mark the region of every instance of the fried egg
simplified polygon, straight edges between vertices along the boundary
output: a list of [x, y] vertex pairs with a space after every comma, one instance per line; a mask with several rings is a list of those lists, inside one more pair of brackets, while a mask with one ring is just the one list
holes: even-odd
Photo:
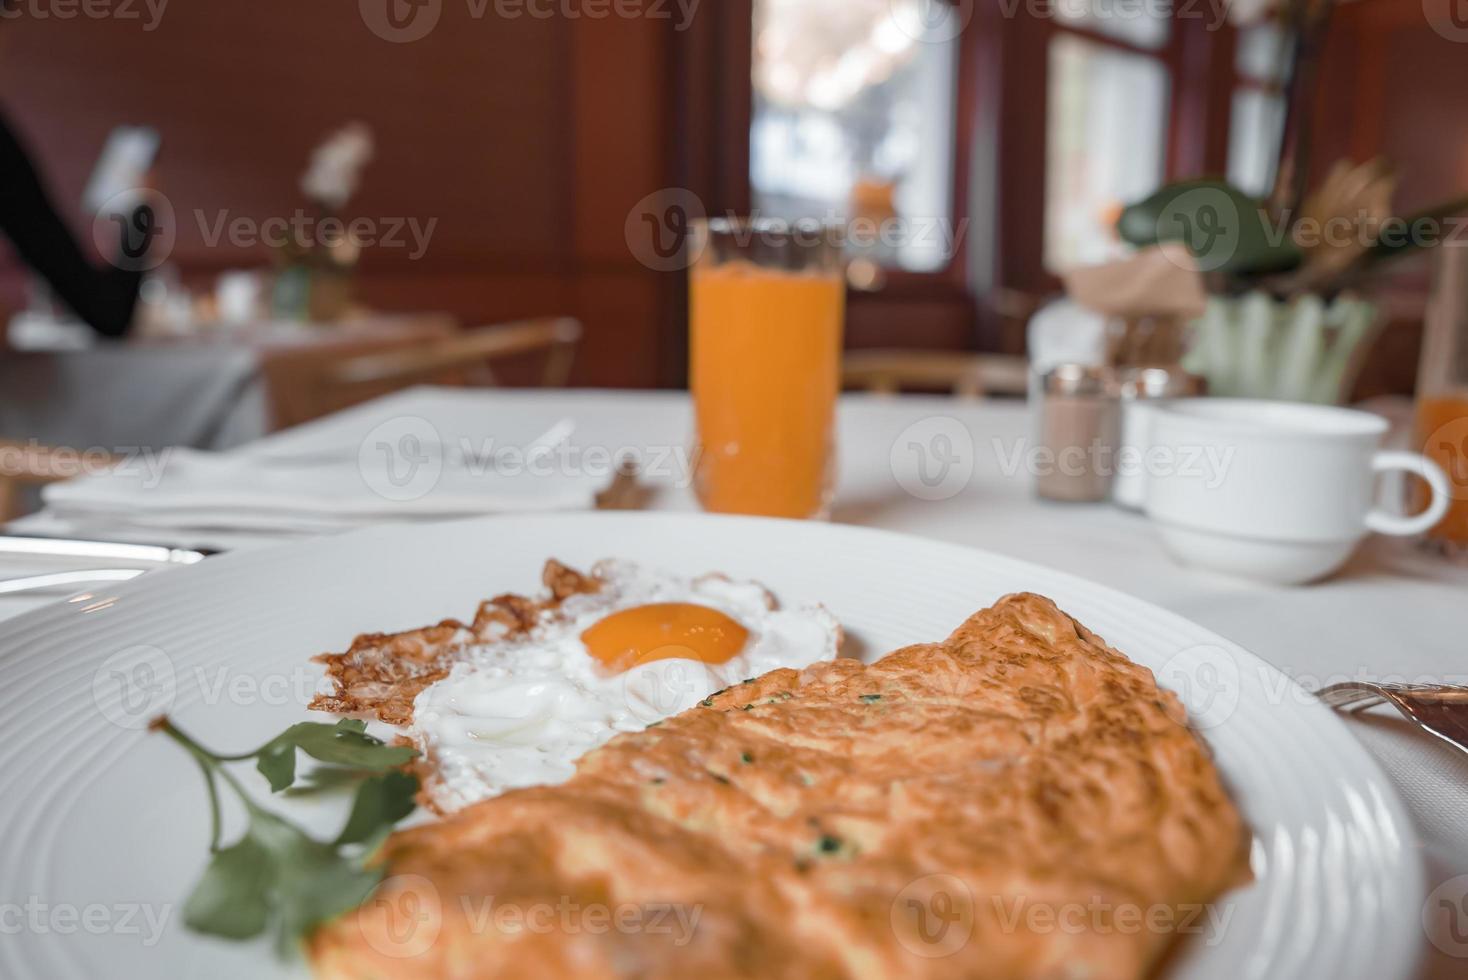
[[426, 787], [437, 808], [448, 812], [517, 787], [560, 783], [574, 775], [576, 759], [621, 732], [636, 731], [693, 706], [718, 691], [780, 667], [801, 668], [837, 656], [842, 633], [834, 616], [815, 603], [782, 610], [762, 585], [713, 575], [689, 579], [620, 560], [598, 564], [599, 591], [570, 596], [525, 635], [473, 645], [448, 674], [417, 694], [408, 733], [434, 771]]

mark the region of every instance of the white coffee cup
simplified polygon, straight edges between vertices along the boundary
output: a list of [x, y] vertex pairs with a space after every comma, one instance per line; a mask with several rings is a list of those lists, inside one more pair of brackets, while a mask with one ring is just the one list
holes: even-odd
[[[1440, 467], [1420, 454], [1378, 449], [1389, 424], [1378, 415], [1348, 409], [1261, 400], [1194, 398], [1147, 406], [1149, 446], [1146, 452], [1145, 511], [1158, 527], [1167, 550], [1185, 563], [1281, 584], [1296, 584], [1319, 579], [1339, 569], [1368, 531], [1401, 536], [1422, 533], [1440, 521], [1450, 503], [1449, 481]], [[1375, 504], [1375, 474], [1395, 469], [1417, 475], [1431, 486], [1432, 500], [1422, 513], [1403, 517]]]

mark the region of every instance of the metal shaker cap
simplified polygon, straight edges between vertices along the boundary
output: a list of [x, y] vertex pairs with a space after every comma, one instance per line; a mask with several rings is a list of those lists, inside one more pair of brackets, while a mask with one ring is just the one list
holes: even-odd
[[1123, 398], [1168, 398], [1189, 397], [1203, 394], [1206, 389], [1206, 381], [1202, 376], [1191, 373], [1177, 367], [1150, 366], [1124, 369], [1117, 374], [1119, 393]]
[[1115, 373], [1111, 368], [1089, 365], [1068, 363], [1056, 366], [1041, 376], [1042, 390], [1045, 395], [1102, 397], [1116, 394]]

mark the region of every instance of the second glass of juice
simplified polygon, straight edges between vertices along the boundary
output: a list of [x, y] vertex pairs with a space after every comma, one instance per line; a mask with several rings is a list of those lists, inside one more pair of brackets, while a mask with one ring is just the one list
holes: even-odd
[[694, 232], [694, 262], [690, 269], [690, 376], [696, 423], [695, 491], [708, 511], [798, 518], [825, 517], [833, 489], [835, 416], [844, 316], [844, 285], [840, 245], [833, 230], [823, 225], [718, 219], [700, 223]]
[[[1468, 247], [1446, 243], [1437, 248], [1434, 282], [1426, 314], [1424, 336], [1418, 379], [1415, 424], [1415, 447], [1440, 465], [1449, 478], [1452, 505], [1441, 521], [1428, 532], [1427, 539], [1436, 549], [1461, 560], [1468, 557]], [[1428, 494], [1420, 485], [1413, 485], [1418, 508], [1425, 507]]]

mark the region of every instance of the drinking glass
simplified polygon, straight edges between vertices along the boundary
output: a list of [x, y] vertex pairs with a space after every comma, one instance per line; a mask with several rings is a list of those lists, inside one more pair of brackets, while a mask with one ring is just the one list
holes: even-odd
[[696, 426], [694, 488], [703, 507], [708, 511], [798, 518], [825, 517], [833, 489], [834, 429], [845, 302], [840, 243], [834, 229], [818, 224], [716, 218], [696, 225], [692, 239], [694, 261], [690, 267], [690, 375]]
[[[1434, 282], [1427, 311], [1418, 380], [1415, 425], [1416, 448], [1439, 464], [1448, 476], [1452, 503], [1446, 516], [1428, 532], [1428, 541], [1447, 553], [1468, 557], [1468, 246], [1446, 243], [1437, 248]], [[1420, 486], [1413, 491], [1420, 508], [1428, 493]]]

